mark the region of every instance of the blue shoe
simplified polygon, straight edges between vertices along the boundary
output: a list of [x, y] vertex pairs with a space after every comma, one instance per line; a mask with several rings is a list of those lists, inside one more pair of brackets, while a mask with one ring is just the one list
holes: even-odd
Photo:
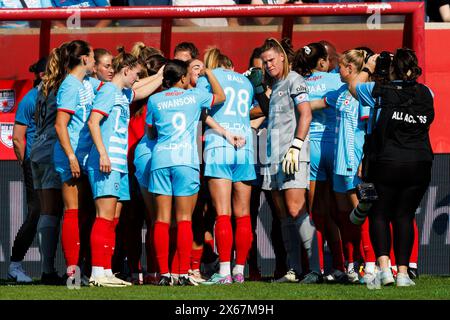
[[210, 279], [201, 283], [203, 285], [209, 285], [222, 284], [229, 285], [227, 284], [232, 284], [233, 281], [232, 280], [231, 275], [223, 276], [218, 273], [215, 273]]

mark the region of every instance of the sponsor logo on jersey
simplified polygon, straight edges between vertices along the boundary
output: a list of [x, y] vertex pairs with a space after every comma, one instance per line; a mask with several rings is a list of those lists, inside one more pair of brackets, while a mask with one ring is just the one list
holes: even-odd
[[114, 187], [117, 192], [119, 189], [119, 183], [114, 183]]
[[170, 92], [167, 92], [166, 91], [165, 96], [177, 96], [182, 94], [185, 92], [179, 91], [174, 91]]
[[0, 90], [0, 112], [5, 112], [3, 113], [9, 112], [14, 108], [15, 104], [15, 91], [12, 89], [4, 89]]
[[13, 142], [12, 138], [13, 132], [13, 124], [11, 123], [1, 123], [0, 126], [0, 131], [1, 129], [0, 135], [0, 139], [1, 143], [5, 145], [8, 148], [13, 148]]

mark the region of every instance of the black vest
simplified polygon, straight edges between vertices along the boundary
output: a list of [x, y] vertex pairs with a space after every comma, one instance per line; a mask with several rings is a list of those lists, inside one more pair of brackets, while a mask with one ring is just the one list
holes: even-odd
[[414, 82], [392, 82], [388, 84], [376, 84], [371, 95], [377, 100], [376, 109], [380, 108], [379, 116], [369, 138], [370, 150], [367, 150], [370, 161], [396, 161], [400, 162], [429, 161], [433, 161], [433, 154], [429, 138], [429, 131], [430, 125], [434, 119], [434, 113], [433, 98], [430, 91], [425, 85]]

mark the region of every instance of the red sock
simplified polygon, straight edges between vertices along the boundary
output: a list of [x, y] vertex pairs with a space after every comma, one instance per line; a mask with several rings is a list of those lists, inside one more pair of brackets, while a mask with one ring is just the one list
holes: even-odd
[[112, 258], [114, 253], [116, 236], [116, 231], [115, 233], [116, 227], [116, 219], [112, 220], [110, 223], [107, 235], [108, 247], [106, 251], [105, 249], [105, 254], [104, 269], [112, 269]]
[[394, 252], [393, 239], [393, 229], [392, 224], [390, 224], [391, 240], [390, 258], [391, 267], [392, 266], [396, 266], [395, 251]]
[[235, 243], [236, 257], [236, 264], [241, 265], [245, 265], [249, 251], [252, 245], [253, 238], [251, 222], [251, 218], [249, 214], [248, 216], [243, 216], [236, 219]]
[[366, 219], [361, 228], [361, 238], [362, 248], [364, 255], [364, 261], [367, 262], [376, 262], [376, 258], [371, 242], [369, 231], [369, 219]]
[[62, 230], [61, 239], [62, 247], [67, 266], [72, 266], [78, 264], [80, 245], [80, 239], [78, 221], [78, 209], [67, 209], [65, 211], [62, 226]]
[[319, 215], [311, 213], [309, 217], [313, 217], [313, 221], [316, 228], [316, 233], [318, 248], [319, 262], [321, 271], [324, 272], [324, 257], [323, 253], [324, 239], [323, 234], [324, 236], [324, 229], [325, 225], [323, 217]]
[[230, 262], [231, 258], [231, 254], [233, 241], [233, 234], [230, 216], [226, 215], [218, 215], [216, 219], [215, 232], [215, 237], [217, 245], [219, 256], [219, 262]]
[[158, 263], [159, 269], [161, 274], [169, 273], [168, 261], [169, 253], [169, 224], [160, 221], [156, 221], [154, 226], [153, 241], [155, 249], [156, 258]]
[[191, 254], [191, 269], [194, 270], [200, 269], [201, 259], [203, 252], [203, 248], [199, 249], [192, 249]]
[[179, 274], [187, 274], [190, 266], [190, 260], [193, 240], [192, 225], [192, 221], [179, 221], [177, 224], [178, 228], [177, 239], [177, 248], [179, 264]]
[[[108, 255], [104, 252], [110, 252], [109, 245], [108, 237], [112, 228], [112, 222], [106, 219], [101, 218], [97, 217], [94, 223], [91, 234], [91, 246], [92, 266], [101, 267], [105, 267], [105, 265], [108, 265], [108, 262], [106, 258]], [[109, 265], [112, 263], [109, 260]]]
[[418, 262], [418, 258], [419, 240], [419, 236], [418, 227], [416, 221], [416, 219], [414, 219], [414, 241], [412, 250], [409, 262], [417, 264]]

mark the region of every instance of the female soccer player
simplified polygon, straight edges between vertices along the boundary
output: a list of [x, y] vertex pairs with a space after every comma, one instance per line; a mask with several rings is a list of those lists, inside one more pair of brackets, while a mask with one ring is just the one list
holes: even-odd
[[55, 170], [53, 156], [53, 147], [56, 142], [57, 138], [55, 130], [55, 121], [57, 112], [56, 95], [58, 89], [65, 76], [60, 63], [60, 54], [69, 43], [65, 43], [51, 51], [44, 76], [42, 82], [42, 88], [38, 92], [35, 115], [36, 129], [33, 143], [31, 147], [30, 155], [33, 178], [33, 185], [38, 194], [40, 202], [40, 215], [37, 227], [39, 246], [42, 262], [42, 271], [41, 284], [58, 285], [65, 284], [62, 278], [58, 276], [54, 265], [59, 234], [60, 219], [62, 215], [62, 210], [61, 181], [58, 174]]
[[[336, 110], [330, 108], [313, 112], [310, 128], [310, 138], [311, 154], [310, 171], [309, 210], [312, 215], [317, 230], [322, 271], [323, 269], [323, 244], [322, 235], [325, 236], [333, 256], [333, 272], [326, 279], [339, 282], [346, 281], [342, 244], [338, 228], [332, 216], [336, 218], [334, 210], [335, 204], [332, 190], [334, 155], [334, 147], [336, 120]], [[338, 73], [327, 73], [330, 63], [326, 48], [320, 43], [310, 43], [297, 51], [293, 65], [293, 70], [305, 77], [310, 100], [323, 99], [328, 92], [339, 89], [343, 84]]]
[[[89, 283], [96, 286], [124, 286], [132, 284], [115, 277], [111, 271], [111, 259], [113, 252], [115, 237], [115, 229], [114, 219], [119, 218], [123, 200], [130, 200], [129, 191], [127, 162], [128, 126], [130, 116], [129, 105], [137, 97], [132, 89], [133, 84], [139, 79], [138, 75], [141, 70], [141, 66], [136, 57], [119, 48], [119, 53], [113, 60], [113, 66], [115, 75], [110, 83], [106, 83], [98, 93], [94, 101], [90, 118], [88, 122], [89, 129], [95, 146], [90, 151], [88, 164], [89, 178], [93, 192], [96, 205], [97, 217], [91, 235], [92, 257], [92, 275]], [[158, 78], [153, 86], [153, 91], [161, 84], [161, 71]]]
[[[215, 232], [215, 238], [219, 254], [220, 270], [203, 284], [229, 284], [233, 282], [244, 283], [244, 269], [248, 254], [252, 244], [252, 233], [250, 211], [251, 181], [256, 178], [254, 166], [253, 141], [253, 135], [250, 124], [249, 110], [253, 102], [253, 88], [249, 80], [241, 74], [234, 72], [231, 60], [215, 48], [207, 50], [205, 57], [205, 67], [213, 70], [214, 74], [223, 88], [227, 98], [226, 102], [223, 107], [211, 110], [210, 115], [218, 122], [228, 130], [245, 138], [246, 142], [245, 147], [236, 150], [227, 140], [207, 130], [205, 136], [205, 176], [208, 180], [209, 189], [214, 207], [217, 213]], [[233, 243], [233, 232], [231, 222], [232, 212], [236, 218], [236, 233], [235, 237], [236, 263], [231, 276], [230, 262]], [[210, 85], [205, 78], [200, 78], [196, 86], [211, 91]]]
[[62, 227], [62, 245], [67, 267], [67, 273], [70, 277], [74, 272], [79, 259], [80, 238], [79, 231], [79, 216], [88, 214], [86, 206], [90, 198], [90, 191], [86, 173], [86, 163], [92, 142], [86, 123], [91, 109], [92, 102], [100, 85], [100, 81], [88, 76], [93, 70], [95, 62], [93, 50], [87, 42], [80, 40], [74, 40], [61, 49], [60, 56], [60, 69], [64, 79], [58, 89], [57, 94], [57, 111], [55, 128], [58, 139], [54, 147], [54, 159], [56, 171], [60, 174], [65, 212]]
[[155, 194], [156, 214], [156, 220], [154, 230], [154, 242], [161, 275], [160, 285], [170, 285], [171, 281], [168, 264], [169, 246], [169, 231], [173, 200], [177, 224], [177, 248], [180, 272], [179, 285], [189, 285], [188, 271], [192, 246], [192, 235], [191, 216], [196, 203], [199, 186], [199, 163], [196, 139], [197, 125], [202, 109], [224, 102], [225, 95], [217, 80], [210, 70], [204, 70], [213, 88], [213, 95], [196, 89], [186, 90], [191, 82], [188, 78], [187, 65], [184, 61], [172, 60], [165, 66], [163, 85], [169, 89], [151, 96], [149, 101], [146, 125], [153, 126], [157, 135], [157, 142], [154, 148], [155, 155], [152, 159], [149, 191]]
[[[360, 106], [359, 102], [352, 96], [348, 89], [348, 84], [361, 72], [366, 54], [364, 50], [349, 50], [343, 53], [339, 63], [339, 70], [341, 79], [345, 84], [338, 89], [327, 94], [325, 100], [326, 104], [336, 109], [337, 115], [336, 130], [337, 134], [334, 153], [335, 152], [333, 184], [333, 188], [336, 197], [338, 214], [338, 223], [340, 227], [342, 239], [345, 249], [346, 257], [348, 261], [347, 272], [348, 281], [355, 283], [359, 281], [358, 270], [354, 263], [361, 258], [361, 227], [350, 223], [349, 214], [358, 204], [355, 188], [361, 181], [358, 175], [358, 170], [362, 157], [362, 149], [364, 141], [365, 120], [368, 114], [368, 108]], [[375, 269], [374, 261], [366, 262], [366, 273], [373, 273]], [[317, 100], [312, 103], [313, 110], [319, 104], [324, 106], [324, 101]]]
[[92, 76], [97, 79], [104, 82], [108, 82], [112, 80], [114, 73], [112, 66], [112, 60], [113, 56], [108, 50], [101, 48], [95, 48], [94, 51], [94, 55], [95, 63]]
[[321, 281], [321, 273], [318, 252], [316, 230], [307, 212], [306, 201], [306, 190], [309, 186], [309, 126], [312, 118], [306, 83], [300, 75], [290, 69], [286, 52], [277, 40], [270, 38], [263, 43], [261, 56], [272, 90], [270, 101], [267, 144], [267, 164], [264, 168], [264, 180], [262, 188], [266, 190], [271, 190], [273, 199], [283, 227], [290, 224], [289, 217], [293, 220], [297, 232], [289, 239], [283, 234], [286, 249], [291, 266], [296, 262], [291, 260], [298, 255], [292, 242], [301, 241], [307, 253], [310, 271], [304, 278], [301, 283], [317, 283]]

